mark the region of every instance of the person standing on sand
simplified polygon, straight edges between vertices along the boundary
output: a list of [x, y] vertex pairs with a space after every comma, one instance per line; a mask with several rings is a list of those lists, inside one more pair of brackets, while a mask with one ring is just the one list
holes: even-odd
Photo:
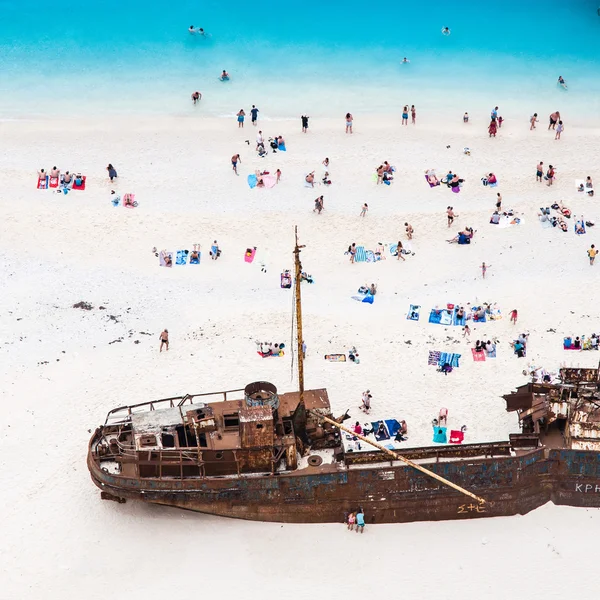
[[307, 133], [307, 132], [309, 125], [309, 117], [304, 115], [302, 117], [301, 115], [302, 131], [303, 133]]
[[315, 207], [312, 212], [316, 212], [320, 215], [324, 207], [324, 198], [325, 197], [321, 196], [317, 198], [316, 198], [314, 202], [315, 203]]
[[280, 181], [281, 177], [281, 171], [282, 170], [278, 169], [276, 171], [276, 183], [277, 185]]
[[411, 240], [413, 236], [414, 230], [412, 226], [407, 222], [404, 223], [406, 229], [405, 229], [407, 236], [408, 239]]
[[106, 169], [108, 173], [111, 183], [116, 177], [117, 179], [118, 175], [116, 170], [112, 164], [113, 163], [109, 163]]
[[558, 123], [558, 125], [556, 128], [555, 140], [560, 140], [561, 136], [561, 134], [564, 129], [563, 121], [561, 119]]
[[356, 514], [356, 532], [364, 533], [365, 523], [365, 515], [363, 510], [361, 506]]
[[366, 203], [364, 203], [362, 207], [362, 208], [361, 212], [359, 216], [361, 217], [365, 217], [368, 210], [368, 204]]
[[256, 140], [257, 144], [256, 149], [258, 150], [260, 146], [264, 146], [264, 139], [262, 134], [262, 130], [259, 130]]
[[496, 137], [497, 130], [497, 126], [496, 119], [492, 118], [488, 128], [489, 137]]
[[408, 125], [408, 105], [405, 105], [403, 109], [402, 116], [402, 120], [401, 125]]
[[350, 256], [350, 263], [354, 263], [355, 262], [356, 248], [356, 243], [353, 243], [349, 246], [348, 251], [348, 252]]
[[202, 96], [200, 92], [198, 91], [196, 91], [192, 93], [191, 97], [194, 105], [196, 105], [201, 98]]
[[483, 279], [485, 279], [485, 274], [486, 276], [487, 269], [491, 267], [491, 265], [486, 265], [486, 264], [484, 261], [481, 266], [482, 276]]
[[542, 182], [543, 174], [543, 163], [544, 162], [540, 161], [536, 168], [536, 181]]
[[595, 244], [592, 244], [590, 248], [587, 252], [589, 258], [590, 266], [593, 265], [598, 252], [595, 248]]
[[530, 130], [532, 130], [536, 128], [535, 122], [539, 122], [538, 115], [539, 114], [535, 113], [530, 117]]
[[499, 107], [497, 106], [495, 106], [495, 107], [491, 112], [490, 118], [494, 120], [496, 120], [498, 117], [498, 111]]
[[348, 112], [345, 117], [346, 123], [346, 127], [345, 132], [348, 133], [352, 134], [353, 132], [353, 118], [352, 114]]
[[166, 346], [166, 351], [170, 350], [169, 349], [169, 337], [168, 330], [164, 329], [162, 333], [161, 333], [159, 337], [160, 341], [160, 350], [158, 351], [162, 352], [163, 348], [163, 345]]
[[549, 165], [549, 168], [546, 175], [546, 179], [548, 180], [547, 186], [549, 186], [553, 185], [553, 183], [555, 176], [555, 171], [552, 165]]
[[450, 228], [453, 222], [455, 217], [459, 216], [453, 212], [453, 207], [448, 205], [447, 210], [447, 215], [448, 227]]
[[416, 109], [414, 105], [411, 105], [411, 118], [413, 126], [415, 123], [416, 125]]
[[253, 126], [257, 126], [257, 121], [259, 110], [255, 105], [252, 105], [251, 114], [251, 121]]
[[496, 208], [496, 209], [499, 213], [501, 210], [502, 201], [502, 197], [500, 193], [497, 193]]
[[516, 325], [518, 317], [518, 313], [517, 309], [513, 309], [510, 314], [510, 322]]
[[244, 126], [245, 113], [243, 109], [240, 109], [240, 110], [237, 114], [238, 128], [243, 128]]
[[465, 124], [469, 122], [469, 117], [468, 112], [465, 112], [463, 116], [463, 123], [465, 123]]
[[552, 129], [554, 130], [558, 121], [560, 120], [560, 112], [558, 111], [553, 112], [549, 117], [549, 123], [548, 130]]
[[405, 261], [406, 260], [402, 253], [403, 247], [402, 243], [399, 239], [397, 245], [397, 260], [403, 259], [401, 260]]
[[470, 328], [466, 323], [463, 328], [463, 337], [467, 339], [468, 342], [470, 339], [470, 332], [471, 334]]
[[238, 162], [241, 163], [241, 158], [239, 154], [235, 154], [237, 155], [232, 156], [231, 160], [233, 172], [237, 175], [239, 175], [237, 171], [237, 166]]

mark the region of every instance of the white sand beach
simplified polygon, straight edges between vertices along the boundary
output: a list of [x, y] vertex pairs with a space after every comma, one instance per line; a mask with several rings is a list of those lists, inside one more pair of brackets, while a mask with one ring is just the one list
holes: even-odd
[[[410, 446], [432, 445], [431, 421], [442, 406], [449, 409], [449, 428], [467, 427], [465, 442], [499, 441], [518, 431], [517, 415], [506, 412], [502, 396], [528, 380], [522, 371], [532, 364], [555, 372], [561, 364], [596, 368], [599, 353], [563, 351], [564, 336], [600, 333], [595, 304], [600, 264], [590, 266], [586, 252], [592, 243], [600, 247], [598, 199], [576, 192], [575, 180], [598, 179], [600, 129], [568, 120], [560, 141], [547, 128], [548, 106], [536, 131], [529, 131], [528, 114], [507, 114], [496, 139], [488, 138], [486, 107], [464, 124], [461, 115], [417, 115], [417, 126], [400, 127], [400, 117], [355, 118], [353, 135], [344, 134], [344, 120], [311, 119], [308, 134], [301, 134], [300, 119], [267, 121], [238, 130], [235, 119], [117, 119], [2, 122], [0, 258], [3, 304], [0, 319], [1, 422], [3, 532], [1, 544], [4, 576], [0, 598], [62, 598], [68, 590], [88, 597], [152, 597], [171, 591], [176, 582], [214, 572], [230, 584], [218, 592], [223, 599], [274, 592], [285, 598], [309, 596], [304, 577], [332, 589], [332, 597], [356, 597], [386, 581], [381, 590], [425, 599], [455, 593], [466, 599], [520, 597], [524, 567], [516, 552], [527, 544], [533, 572], [586, 571], [592, 562], [576, 534], [600, 522], [599, 511], [548, 506], [523, 517], [462, 522], [372, 526], [358, 539], [341, 525], [303, 526], [238, 522], [140, 504], [102, 502], [85, 466], [87, 440], [111, 408], [170, 396], [241, 388], [251, 381], [268, 380], [284, 392], [297, 389], [290, 356], [262, 359], [256, 352], [255, 340], [291, 344], [292, 291], [280, 288], [280, 271], [292, 268], [293, 228], [298, 225], [304, 268], [316, 282], [303, 285], [304, 336], [307, 344], [306, 387], [327, 388], [334, 412], [365, 422], [358, 407], [365, 388], [373, 394], [371, 419], [407, 419]], [[470, 343], [459, 328], [428, 323], [430, 308], [496, 302], [504, 318], [472, 327]], [[416, 230], [405, 263], [389, 254], [380, 262], [351, 264], [345, 252], [353, 241], [369, 249], [406, 240], [405, 221]], [[85, 191], [71, 190], [67, 195], [36, 189], [37, 171], [54, 167], [87, 175]], [[196, 242], [202, 245], [201, 264], [162, 268], [152, 250], [190, 250]], [[561, 202], [572, 210], [568, 232], [541, 227], [538, 209]], [[423, 172], [433, 167], [441, 178], [450, 168], [466, 181], [460, 193], [427, 185]], [[539, 576], [527, 598], [563, 598], [568, 582]], [[427, 364], [429, 350], [461, 353], [460, 366], [446, 377]], [[504, 228], [489, 224], [497, 192], [523, 223]], [[259, 128], [265, 137], [283, 134], [288, 150], [259, 159], [254, 149]], [[280, 183], [271, 189], [249, 189], [246, 178], [258, 168], [283, 171]], [[497, 358], [475, 363], [470, 352], [476, 340], [498, 338]], [[397, 168], [392, 186], [376, 185], [371, 174], [385, 159]], [[304, 174], [315, 170], [319, 182], [327, 156], [332, 186], [304, 187]], [[558, 168], [552, 187], [534, 180], [539, 160]], [[361, 364], [326, 362], [324, 354], [345, 352], [356, 345]], [[372, 306], [352, 300], [359, 287], [375, 283], [379, 289]], [[509, 344], [520, 333], [529, 333], [526, 358], [516, 358]], [[111, 192], [136, 194], [137, 208], [111, 205]], [[469, 247], [446, 242], [467, 225], [476, 231]], [[572, 223], [580, 216], [597, 225], [576, 236]], [[159, 353], [158, 336], [166, 326], [170, 334], [170, 351]], [[423, 306], [419, 322], [405, 319], [411, 303]], [[483, 187], [481, 178], [492, 171], [499, 178], [498, 188]], [[215, 262], [208, 257], [212, 241], [217, 239], [223, 255]], [[104, 168], [110, 161], [120, 176], [111, 185]], [[450, 229], [445, 220], [448, 205], [459, 215]], [[319, 216], [312, 210], [319, 195], [324, 195], [325, 209]], [[243, 262], [247, 247], [258, 248], [253, 264]], [[230, 157], [240, 154], [239, 177], [232, 173]], [[92, 304], [92, 310], [72, 308], [80, 300]], [[516, 327], [508, 319], [515, 307], [520, 315]], [[365, 218], [358, 217], [364, 201], [370, 206]], [[482, 280], [481, 262], [491, 266]]]

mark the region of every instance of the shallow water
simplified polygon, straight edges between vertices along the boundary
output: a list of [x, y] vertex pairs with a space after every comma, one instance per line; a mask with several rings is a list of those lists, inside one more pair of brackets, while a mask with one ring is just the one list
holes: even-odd
[[[525, 113], [550, 108], [554, 104], [589, 113], [598, 108], [600, 65], [598, 4], [587, 0], [568, 2], [532, 0], [526, 3], [514, 0], [487, 6], [475, 1], [443, 2], [388, 4], [382, 9], [365, 2], [348, 1], [323, 4], [314, 0], [253, 4], [229, 2], [224, 13], [222, 3], [212, 0], [202, 3], [183, 0], [167, 8], [159, 2], [96, 0], [85, 3], [57, 0], [51, 6], [38, 0], [6, 0], [0, 3], [3, 18], [0, 24], [0, 116], [7, 118], [52, 114], [127, 113], [132, 112], [182, 114], [191, 113], [190, 93], [198, 88], [203, 94], [202, 113], [226, 116], [253, 103], [263, 107], [263, 117], [295, 116], [305, 111], [314, 116], [335, 116], [348, 110], [357, 113], [383, 113], [397, 111], [401, 103], [414, 103], [423, 108], [466, 110], [482, 103], [514, 107], [525, 104]], [[205, 38], [187, 33], [190, 24], [204, 27], [213, 37]], [[556, 86], [557, 75], [563, 75], [569, 84], [568, 92]], [[224, 84], [217, 79], [222, 68], [230, 72], [232, 80]], [[442, 36], [441, 27], [450, 26], [451, 36]], [[405, 55], [411, 63], [400, 64]]]

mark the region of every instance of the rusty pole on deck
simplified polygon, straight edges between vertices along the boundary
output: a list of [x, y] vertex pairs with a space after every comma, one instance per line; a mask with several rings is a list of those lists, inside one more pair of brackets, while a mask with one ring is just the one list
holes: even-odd
[[295, 247], [294, 251], [295, 259], [295, 303], [296, 317], [297, 339], [298, 374], [300, 405], [304, 406], [304, 366], [302, 322], [301, 293], [301, 273], [300, 252], [305, 246], [298, 244], [297, 226], [295, 226]]
[[333, 425], [353, 436], [375, 447], [396, 459], [432, 478], [437, 480], [443, 484], [452, 488], [459, 492], [468, 496], [482, 504], [486, 502], [483, 498], [479, 497], [465, 489], [459, 486], [414, 462], [402, 456], [380, 444], [352, 431], [336, 421], [326, 416], [317, 415], [320, 419]]

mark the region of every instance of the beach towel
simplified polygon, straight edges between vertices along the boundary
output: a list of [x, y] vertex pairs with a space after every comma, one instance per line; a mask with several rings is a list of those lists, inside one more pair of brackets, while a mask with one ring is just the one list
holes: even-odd
[[278, 143], [278, 150], [286, 152], [286, 148], [285, 143]]
[[252, 248], [247, 248], [245, 252], [244, 260], [248, 263], [252, 263], [254, 259], [256, 252], [256, 247]]
[[281, 357], [284, 356], [284, 352], [285, 351], [281, 350], [277, 353], [263, 354], [262, 352], [258, 351], [256, 352], [263, 358]]
[[48, 184], [50, 188], [57, 188], [59, 184], [59, 178], [57, 177], [50, 177], [49, 180], [49, 184]]
[[114, 208], [119, 206], [121, 201], [121, 197], [117, 195], [111, 197], [111, 202]]
[[429, 351], [428, 361], [428, 365], [434, 366], [438, 366], [438, 365], [440, 361], [441, 352], [439, 351]]
[[247, 177], [248, 184], [251, 189], [255, 188], [257, 184], [257, 178], [255, 174], [249, 174]]
[[47, 176], [42, 178], [38, 178], [37, 187], [37, 189], [48, 189], [48, 183], [49, 177]]
[[[565, 350], [581, 350], [581, 348], [577, 348], [574, 344], [574, 340], [570, 337], [566, 337], [565, 339], [564, 337], [563, 348]], [[582, 344], [584, 343], [584, 339], [582, 336], [581, 340]]]
[[86, 184], [86, 176], [82, 176], [81, 178], [81, 182], [78, 186], [76, 181], [79, 177], [75, 176], [72, 187], [73, 190], [85, 190]]
[[[589, 195], [592, 196], [593, 194], [593, 187], [586, 187], [585, 185], [585, 181], [580, 179], [576, 180], [575, 179], [576, 188], [578, 195], [583, 196]], [[583, 190], [580, 190], [580, 186], [583, 186]]]
[[367, 295], [355, 296], [351, 296], [352, 299], [362, 303], [373, 304], [374, 297], [370, 294], [365, 294]]
[[496, 358], [497, 356], [497, 349], [495, 348], [491, 351], [486, 351], [487, 358]]
[[477, 316], [477, 313], [480, 309], [480, 307], [474, 307], [474, 309], [469, 313], [468, 318], [472, 320], [473, 322], [482, 323], [486, 322], [486, 315], [485, 313], [480, 317]]
[[447, 443], [447, 428], [445, 427], [434, 426], [433, 431], [433, 443], [440, 443], [444, 444]]
[[490, 310], [489, 319], [492, 320], [501, 320], [502, 318], [501, 310], [500, 309], [496, 307], [492, 307]]
[[187, 250], [178, 250], [176, 254], [176, 260], [175, 264], [178, 265], [186, 265], [187, 263], [187, 259], [189, 251]]
[[273, 175], [268, 174], [263, 176], [263, 182], [265, 187], [268, 188], [273, 188], [276, 184], [276, 177]]
[[453, 193], [459, 193], [460, 191], [460, 187], [458, 186], [454, 187], [452, 187], [451, 190]]
[[367, 263], [371, 263], [376, 262], [376, 260], [375, 253], [371, 250], [366, 250], [365, 253], [365, 259]]
[[459, 326], [463, 327], [466, 323], [467, 317], [466, 312], [465, 314], [463, 310], [463, 315], [460, 319], [457, 315], [458, 311], [458, 307], [455, 307], [452, 318], [453, 320], [452, 324], [455, 326]]
[[[163, 253], [161, 252], [159, 255], [159, 265], [162, 267], [167, 267], [167, 265], [165, 262]], [[172, 261], [173, 259], [173, 253], [171, 252], [165, 252], [164, 254], [169, 257]], [[173, 263], [171, 261], [171, 265], [168, 266], [171, 267]]]
[[281, 275], [281, 280], [280, 284], [281, 288], [286, 289], [290, 289], [292, 285], [292, 278], [289, 271], [284, 271]]
[[512, 215], [514, 216], [502, 216], [498, 224], [499, 228], [507, 228], [516, 225], [520, 225], [524, 223], [524, 218], [521, 216]]
[[542, 228], [553, 228], [552, 222], [547, 218], [544, 220], [543, 221], [540, 215], [539, 220], [542, 226]]
[[123, 199], [123, 207], [132, 209], [138, 206], [138, 204], [135, 200], [135, 194], [127, 193], [125, 193]]
[[391, 437], [393, 437], [397, 434], [400, 429], [400, 423], [395, 419], [387, 419], [386, 421], [385, 419], [385, 424]]
[[366, 252], [364, 246], [357, 246], [355, 255], [354, 262], [366, 262]]
[[574, 224], [574, 230], [577, 235], [581, 235], [586, 233], [585, 222], [582, 218], [581, 220], [576, 220]]
[[201, 254], [201, 253], [199, 250], [197, 253], [197, 258], [190, 256], [189, 261], [189, 263], [190, 265], [195, 264], [200, 264]]
[[479, 362], [484, 361], [486, 360], [486, 356], [485, 351], [481, 351], [477, 352], [475, 348], [471, 348], [473, 359], [474, 361]]
[[384, 422], [384, 431], [378, 433], [378, 429], [380, 424], [379, 420], [371, 423], [373, 429], [373, 433], [377, 441], [381, 441], [385, 440], [390, 439], [390, 435], [387, 430], [387, 429]]
[[420, 317], [420, 313], [421, 307], [420, 305], [413, 305], [411, 304], [406, 318], [409, 320], [418, 321]]
[[443, 366], [444, 364], [448, 364], [454, 368], [459, 368], [459, 360], [462, 355], [454, 353], [449, 353], [441, 352], [439, 357], [438, 364], [439, 366]]
[[325, 356], [324, 354], [324, 359], [330, 362], [346, 362], [346, 355], [344, 354], [326, 354]]
[[430, 313], [429, 323], [444, 325], [452, 325], [452, 313], [446, 309], [432, 309]]
[[464, 438], [464, 432], [463, 432], [459, 430], [451, 430], [450, 434], [449, 443], [454, 444], [460, 444], [463, 442]]
[[437, 179], [437, 183], [433, 183], [429, 182], [427, 175], [424, 176], [424, 177], [430, 188], [433, 188], [440, 185], [440, 181], [438, 180]]

